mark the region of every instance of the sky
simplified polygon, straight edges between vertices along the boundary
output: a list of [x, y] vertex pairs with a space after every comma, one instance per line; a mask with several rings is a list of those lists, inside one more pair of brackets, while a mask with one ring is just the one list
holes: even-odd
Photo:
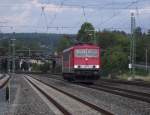
[[105, 29], [110, 30], [122, 30], [128, 32], [130, 32], [131, 13], [133, 12], [135, 13], [136, 21], [136, 26], [140, 26], [142, 29], [142, 31], [147, 32], [148, 29], [150, 29], [150, 0], [0, 0], [0, 32], [5, 33], [9, 33], [14, 32], [18, 33], [25, 32], [23, 33], [30, 32], [48, 33], [71, 34], [76, 34], [80, 28], [83, 23], [87, 21], [88, 22], [92, 23], [96, 30], [101, 30]]

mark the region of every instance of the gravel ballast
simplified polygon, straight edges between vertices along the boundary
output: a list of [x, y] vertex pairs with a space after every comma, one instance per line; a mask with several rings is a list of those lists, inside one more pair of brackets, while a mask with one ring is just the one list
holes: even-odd
[[[1, 111], [0, 115], [54, 115], [53, 111], [50, 110], [50, 109], [38, 95], [24, 79], [25, 78], [20, 75], [16, 75], [11, 78], [10, 85], [10, 102], [5, 102], [6, 108]], [[3, 103], [4, 105], [4, 102]]]
[[30, 77], [27, 78], [31, 80], [29, 81], [31, 81], [39, 87], [52, 98], [56, 101], [62, 106], [70, 113], [68, 114], [83, 115], [100, 115], [102, 114], [98, 112], [100, 111], [97, 111], [80, 102], [66, 95], [61, 92], [57, 91], [57, 90], [50, 87]]
[[89, 102], [99, 106], [100, 107], [104, 109], [114, 113], [116, 115], [150, 115], [150, 104], [145, 102], [140, 101], [133, 99], [128, 98], [116, 95], [101, 91], [96, 91], [98, 90], [91, 89], [76, 85], [75, 84], [62, 81], [53, 79], [50, 79], [46, 77], [41, 77], [35, 76], [35, 78], [37, 78], [45, 82], [55, 86], [65, 91], [81, 98]]
[[146, 87], [133, 85], [124, 84], [116, 83], [112, 83], [100, 81], [99, 81], [95, 84], [99, 84], [102, 85], [100, 84], [105, 85], [111, 86], [112, 85], [114, 87], [119, 87], [119, 88], [131, 90], [145, 93], [149, 93], [150, 95], [150, 87]]

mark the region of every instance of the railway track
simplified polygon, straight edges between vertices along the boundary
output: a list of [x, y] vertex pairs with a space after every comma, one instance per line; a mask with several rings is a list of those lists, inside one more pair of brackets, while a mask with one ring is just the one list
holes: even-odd
[[6, 76], [1, 77], [0, 82], [0, 89], [1, 89], [7, 84], [10, 79], [10, 76], [6, 75]]
[[80, 84], [81, 85], [85, 87], [91, 88], [92, 89], [96, 89], [96, 90], [108, 92], [113, 94], [118, 95], [129, 98], [134, 99], [145, 102], [150, 103], [150, 94], [148, 93], [141, 92], [125, 89], [116, 87], [112, 87], [105, 85], [91, 85], [91, 86]]
[[1, 75], [0, 78], [0, 80], [4, 78], [5, 76], [6, 75]]
[[[113, 94], [129, 98], [139, 100], [137, 101], [141, 101], [145, 102], [150, 103], [150, 94], [148, 93], [141, 92], [132, 90], [129, 90], [124, 88], [114, 87], [115, 86], [111, 85], [111, 82], [107, 82], [107, 86], [106, 84], [99, 84], [89, 85], [80, 83], [76, 83], [74, 84], [89, 88], [94, 89], [99, 91], [103, 91]], [[59, 78], [58, 77], [54, 75], [56, 77], [50, 77], [53, 79], [57, 80], [64, 81], [63, 79]]]
[[[129, 90], [124, 88], [114, 87], [111, 82], [106, 82], [107, 84], [108, 85], [104, 84], [99, 84], [89, 85], [78, 83], [76, 84], [79, 85], [93, 89], [100, 91], [103, 91], [108, 92], [113, 94], [118, 95], [129, 98], [138, 100], [150, 103], [150, 93], [146, 93], [132, 90]], [[52, 78], [57, 80], [61, 80], [63, 79], [57, 78]], [[138, 85], [132, 84], [133, 85], [137, 86]], [[113, 83], [114, 85], [114, 82]]]
[[[99, 115], [97, 114], [104, 115], [113, 115], [113, 114], [105, 110], [104, 110], [97, 106], [84, 100], [80, 99], [80, 98], [73, 95], [58, 88], [52, 85], [45, 83], [42, 81], [36, 78], [34, 78], [30, 76], [25, 76], [26, 79], [37, 89], [51, 102], [65, 115], [70, 115], [74, 113], [73, 111], [77, 110], [78, 111], [82, 111], [85, 115], [85, 112], [91, 112], [86, 114], [94, 114]], [[65, 103], [67, 103], [70, 99], [70, 103], [68, 104], [72, 104], [69, 106], [73, 108], [69, 109]], [[64, 100], [65, 100], [67, 101], [64, 103], [60, 103]], [[59, 100], [59, 98], [63, 98], [61, 97], [65, 97], [61, 100]], [[51, 92], [51, 94], [49, 94], [46, 92]], [[56, 94], [56, 96], [51, 95], [53, 94]], [[74, 110], [70, 110], [73, 109], [74, 106], [75, 107]], [[57, 96], [62, 96], [58, 98], [57, 97]], [[48, 90], [49, 88], [49, 91]]]
[[[113, 83], [118, 84], [122, 84], [136, 86], [142, 86], [143, 87], [150, 88], [150, 82], [142, 81], [131, 81], [123, 80], [119, 80], [115, 79], [117, 80], [105, 79], [100, 79], [101, 83], [103, 80], [103, 82], [110, 83], [115, 84]], [[61, 74], [54, 74], [54, 76], [60, 76], [61, 78]]]
[[[150, 82], [146, 81], [129, 81], [125, 80], [111, 79], [101, 79], [99, 80], [105, 82], [110, 83], [114, 83], [118, 84], [116, 83], [120, 84], [124, 84], [128, 85], [139, 86], [146, 87], [150, 88]], [[56, 76], [61, 76], [61, 74], [53, 74]]]
[[120, 80], [113, 80], [105, 79], [101, 79], [99, 80], [105, 82], [110, 83], [114, 83], [118, 84], [116, 83], [120, 84], [124, 84], [128, 85], [139, 86], [146, 87], [150, 88], [150, 82], [142, 81], [134, 81]]

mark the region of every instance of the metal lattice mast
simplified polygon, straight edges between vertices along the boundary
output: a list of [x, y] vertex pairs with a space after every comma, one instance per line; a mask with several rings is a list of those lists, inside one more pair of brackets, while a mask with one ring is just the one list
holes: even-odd
[[134, 76], [135, 72], [135, 60], [136, 54], [135, 56], [136, 49], [135, 51], [136, 47], [135, 36], [134, 32], [135, 34], [136, 22], [135, 18], [134, 13], [131, 13], [131, 57], [132, 69], [132, 73]]

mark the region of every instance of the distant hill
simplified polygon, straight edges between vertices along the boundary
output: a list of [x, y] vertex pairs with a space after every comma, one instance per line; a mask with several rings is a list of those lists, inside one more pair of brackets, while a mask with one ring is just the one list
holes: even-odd
[[[14, 38], [16, 39], [16, 48], [18, 49], [22, 48], [21, 49], [31, 48], [32, 49], [47, 49], [49, 51], [53, 51], [56, 47], [59, 40], [60, 39], [65, 35], [63, 34], [55, 34], [39, 33], [14, 33], [16, 34], [8, 33], [0, 33], [0, 37], [1, 41], [2, 41], [4, 42], [0, 42], [0, 46], [3, 47], [7, 46], [6, 44], [8, 43], [8, 39], [13, 37]], [[70, 37], [71, 39], [75, 39], [76, 37], [76, 35], [70, 34], [64, 34]]]

